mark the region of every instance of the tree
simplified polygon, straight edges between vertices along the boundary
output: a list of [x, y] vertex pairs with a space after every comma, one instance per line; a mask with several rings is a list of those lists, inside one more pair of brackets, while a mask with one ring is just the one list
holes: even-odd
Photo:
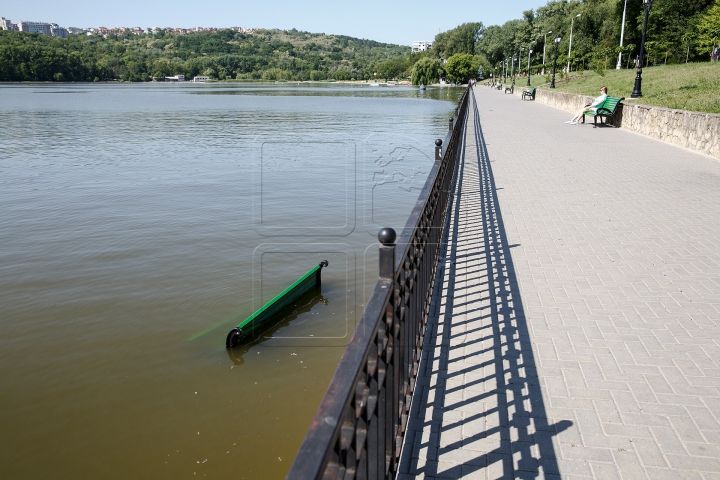
[[714, 50], [716, 45], [720, 44], [720, 0], [716, 0], [715, 5], [710, 8], [700, 19], [697, 26], [698, 33], [696, 50], [702, 54], [710, 52]]
[[411, 76], [413, 85], [429, 84], [436, 83], [443, 74], [443, 67], [439, 60], [425, 57], [416, 62], [412, 69], [412, 73]]
[[475, 54], [476, 44], [484, 29], [482, 22], [469, 22], [461, 25], [453, 29], [438, 34], [435, 38], [432, 49], [439, 57], [448, 58], [457, 53], [463, 53], [473, 55]]
[[447, 60], [446, 69], [449, 78], [456, 83], [463, 83], [476, 76], [480, 65], [480, 64], [475, 56], [465, 53], [460, 53], [453, 55]]
[[[688, 30], [693, 30], [693, 26], [697, 23], [698, 15], [706, 11], [715, 2], [711, 0], [664, 0], [654, 2], [649, 16], [647, 38], [652, 41], [660, 42], [655, 45], [656, 49], [655, 54], [652, 59], [656, 62], [661, 61], [660, 56], [665, 54], [663, 46], [667, 45], [672, 54], [671, 56], [674, 61], [680, 61], [686, 52], [682, 38]], [[644, 12], [641, 12], [638, 21], [644, 17]]]
[[404, 58], [396, 58], [380, 62], [377, 66], [376, 70], [379, 77], [387, 79], [392, 79], [400, 77], [408, 69], [409, 61]]

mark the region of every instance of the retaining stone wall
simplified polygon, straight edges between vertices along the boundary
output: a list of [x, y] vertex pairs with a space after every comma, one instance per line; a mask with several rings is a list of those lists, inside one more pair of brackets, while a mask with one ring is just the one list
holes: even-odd
[[[720, 115], [671, 109], [639, 104], [634, 101], [623, 101], [616, 114], [614, 120], [610, 123], [630, 131], [638, 133], [672, 144], [684, 147], [702, 153], [713, 156], [720, 159]], [[538, 88], [536, 92], [536, 101], [573, 113], [592, 101], [594, 97], [579, 95]], [[514, 95], [520, 96], [527, 87], [514, 89]]]

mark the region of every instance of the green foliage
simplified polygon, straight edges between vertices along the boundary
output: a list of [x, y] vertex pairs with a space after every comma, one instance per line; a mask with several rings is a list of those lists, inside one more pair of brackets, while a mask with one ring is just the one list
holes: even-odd
[[385, 79], [397, 79], [406, 76], [405, 74], [412, 66], [412, 61], [410, 57], [400, 57], [387, 60], [379, 63], [376, 68], [378, 76]]
[[161, 31], [153, 35], [136, 35], [100, 37], [72, 36], [67, 40], [22, 32], [0, 31], [0, 81], [148, 81], [154, 78], [183, 74], [187, 79], [199, 75], [207, 75], [214, 79], [259, 80], [279, 80], [370, 79], [381, 65], [393, 76], [401, 76], [412, 64], [409, 47], [387, 44], [344, 36], [314, 34], [292, 30], [260, 30], [252, 34], [244, 34], [230, 30], [212, 32], [192, 33], [183, 35]]
[[426, 57], [417, 61], [412, 68], [411, 76], [413, 85], [426, 85], [436, 83], [444, 73], [443, 67], [439, 60]]
[[720, 42], [720, 0], [716, 0], [715, 5], [710, 8], [699, 20], [697, 26], [698, 35], [697, 40], [698, 45], [696, 49], [699, 53], [710, 53]]
[[[531, 60], [531, 68], [542, 68], [544, 47], [545, 51], [545, 71], [552, 64], [555, 53], [554, 37], [559, 33], [562, 38], [557, 50], [558, 66], [566, 65], [567, 59], [561, 62], [561, 57], [568, 55], [571, 23], [574, 19], [573, 28], [571, 62], [574, 70], [586, 65], [594, 68], [596, 55], [602, 54], [604, 62], [603, 69], [613, 68], [617, 61], [618, 49], [611, 54], [606, 52], [618, 48], [624, 0], [550, 0], [536, 9], [523, 12], [521, 18], [509, 21], [502, 25], [489, 26], [482, 31], [476, 43], [476, 53], [483, 53], [492, 65], [496, 66], [501, 62], [519, 53], [525, 58], [530, 47], [534, 50]], [[720, 44], [720, 0], [655, 0], [649, 14], [647, 37], [651, 64], [684, 62], [693, 60], [707, 60], [713, 47]], [[631, 0], [627, 2], [622, 67], [632, 67], [630, 60], [639, 54], [639, 50], [644, 18], [643, 1]], [[451, 30], [436, 37], [436, 41], [449, 36]], [[523, 71], [527, 68], [524, 62], [519, 70]]]
[[461, 53], [475, 55], [476, 44], [484, 28], [482, 23], [478, 22], [470, 22], [461, 25], [445, 32], [439, 33], [435, 38], [433, 45], [432, 51], [439, 57], [447, 59], [455, 54]]
[[483, 64], [483, 57], [479, 56], [475, 56], [465, 53], [458, 53], [453, 55], [447, 60], [446, 69], [448, 77], [453, 81], [457, 83], [466, 83], [469, 79], [477, 77], [480, 68]]

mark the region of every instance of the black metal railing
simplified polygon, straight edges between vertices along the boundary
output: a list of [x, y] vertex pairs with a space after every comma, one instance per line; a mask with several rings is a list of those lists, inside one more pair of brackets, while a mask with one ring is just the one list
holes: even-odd
[[407, 222], [395, 245], [395, 231], [383, 228], [378, 236], [381, 243], [379, 254], [380, 277], [361, 316], [353, 337], [342, 358], [288, 474], [288, 479], [383, 479], [395, 477], [418, 368], [450, 196], [450, 192], [468, 105], [468, 89], [461, 97], [450, 124], [444, 147], [437, 141], [436, 160]]

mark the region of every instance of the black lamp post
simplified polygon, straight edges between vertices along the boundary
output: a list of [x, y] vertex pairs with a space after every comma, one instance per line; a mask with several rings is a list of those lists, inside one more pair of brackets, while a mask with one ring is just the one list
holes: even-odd
[[652, 0], [643, 0], [645, 8], [644, 26], [641, 41], [639, 61], [637, 69], [637, 74], [634, 85], [633, 91], [631, 94], [631, 98], [638, 98], [642, 97], [641, 85], [642, 79], [642, 68], [644, 53], [644, 49], [646, 38], [647, 23], [650, 9], [652, 4]]
[[553, 71], [551, 83], [550, 88], [555, 88], [555, 80], [556, 68], [558, 52], [558, 47], [561, 40], [561, 35], [557, 34], [554, 39], [555, 47], [553, 66]]
[[531, 47], [529, 50], [528, 57], [527, 80], [527, 86], [529, 87], [531, 86], [530, 77], [530, 70], [531, 54], [533, 53], [533, 49]]

